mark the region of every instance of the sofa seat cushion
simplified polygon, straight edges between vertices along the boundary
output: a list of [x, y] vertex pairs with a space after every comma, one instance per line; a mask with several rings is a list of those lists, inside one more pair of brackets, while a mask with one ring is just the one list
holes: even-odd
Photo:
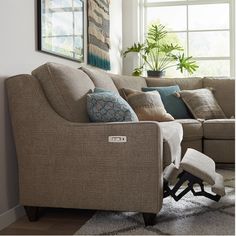
[[92, 89], [93, 90], [95, 86], [87, 74], [82, 71], [72, 67], [55, 63], [46, 63], [33, 71], [32, 74], [34, 76], [39, 80], [42, 86], [46, 96], [49, 102], [54, 109], [59, 115], [68, 120], [74, 122], [89, 122], [89, 118], [87, 113], [86, 98], [87, 93]]
[[221, 140], [234, 140], [235, 138], [235, 119], [216, 119], [212, 120], [208, 120], [203, 123], [203, 126], [204, 138], [208, 139]]
[[183, 139], [184, 141], [189, 140], [195, 140], [202, 139], [203, 135], [203, 131], [202, 122], [199, 121], [194, 119], [178, 119], [173, 121], [181, 124], [183, 128]]
[[183, 131], [182, 127], [179, 123], [175, 122], [160, 122], [159, 124], [161, 128], [161, 130], [163, 137], [164, 142], [163, 147], [163, 167], [165, 167], [175, 161], [175, 164], [178, 166], [180, 162], [181, 158], [181, 144], [183, 137]]

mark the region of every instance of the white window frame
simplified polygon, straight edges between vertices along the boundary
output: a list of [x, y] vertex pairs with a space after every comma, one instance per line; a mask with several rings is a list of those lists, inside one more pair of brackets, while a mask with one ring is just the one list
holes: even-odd
[[[140, 21], [139, 34], [140, 39], [143, 43], [146, 34], [145, 27], [147, 25], [146, 18], [147, 20], [146, 14], [147, 16], [147, 7], [151, 7], [174, 6], [180, 6], [187, 5], [187, 28], [186, 30], [178, 31], [171, 31], [171, 33], [186, 33], [187, 35], [187, 52], [189, 55], [189, 33], [194, 32], [204, 32], [229, 31], [230, 37], [230, 53], [228, 57], [197, 57], [193, 59], [200, 61], [203, 60], [229, 60], [230, 62], [230, 77], [235, 78], [235, 73], [236, 73], [235, 69], [236, 65], [235, 56], [235, 26], [236, 28], [235, 19], [235, 0], [190, 0], [174, 1], [174, 0], [170, 2], [159, 2], [147, 3], [147, 0], [139, 0], [139, 23]], [[219, 3], [225, 3], [229, 4], [229, 11], [230, 9], [229, 16], [230, 20], [228, 29], [222, 29], [216, 30], [218, 29], [210, 30], [212, 29], [206, 30], [189, 30], [188, 25], [188, 6], [191, 5], [201, 5], [212, 4], [216, 4]]]

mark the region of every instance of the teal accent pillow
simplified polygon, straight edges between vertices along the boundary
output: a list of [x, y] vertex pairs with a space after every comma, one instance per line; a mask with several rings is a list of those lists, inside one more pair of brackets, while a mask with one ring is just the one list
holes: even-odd
[[89, 117], [92, 122], [115, 122], [132, 121], [136, 122], [139, 121], [137, 116], [133, 110], [127, 102], [121, 97], [113, 92], [109, 91], [103, 92], [101, 90], [99, 91], [95, 89], [98, 92], [88, 94], [87, 97], [87, 109]]
[[165, 108], [167, 112], [171, 114], [175, 119], [187, 119], [192, 118], [192, 116], [187, 107], [182, 100], [175, 96], [176, 91], [177, 92], [180, 92], [180, 89], [178, 85], [174, 85], [176, 86], [160, 87], [152, 87], [142, 88], [142, 91], [146, 92], [151, 91], [158, 91], [160, 95]]
[[108, 90], [98, 87], [97, 86], [94, 90], [94, 94], [95, 93], [108, 92], [113, 93], [115, 92]]

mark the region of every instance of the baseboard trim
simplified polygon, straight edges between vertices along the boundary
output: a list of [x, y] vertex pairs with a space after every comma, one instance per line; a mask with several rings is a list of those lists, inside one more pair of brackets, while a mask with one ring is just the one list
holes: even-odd
[[16, 220], [25, 215], [25, 211], [23, 207], [19, 205], [18, 205], [13, 208], [7, 211], [0, 215], [0, 230], [4, 229], [5, 228], [16, 221]]

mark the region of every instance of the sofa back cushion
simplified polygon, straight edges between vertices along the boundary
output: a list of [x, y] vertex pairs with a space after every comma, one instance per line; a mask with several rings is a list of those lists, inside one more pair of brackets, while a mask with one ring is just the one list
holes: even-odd
[[124, 95], [122, 91], [123, 88], [131, 89], [141, 91], [143, 87], [147, 87], [147, 85], [146, 81], [143, 77], [131, 76], [119, 75], [109, 74], [111, 77], [113, 81], [121, 95], [122, 96], [124, 97]]
[[89, 91], [95, 87], [93, 83], [89, 77], [81, 70], [71, 67], [55, 63], [46, 63], [33, 71], [32, 75], [39, 79], [44, 90], [45, 94], [49, 101], [51, 105], [57, 113], [66, 119], [73, 122], [88, 122], [89, 118], [87, 113], [86, 100], [86, 96]]
[[177, 85], [179, 86], [181, 90], [188, 90], [199, 89], [203, 87], [203, 82], [201, 78], [197, 78], [197, 77], [195, 78], [165, 78], [161, 79], [153, 78], [148, 78], [146, 79], [148, 87], [163, 87]]
[[216, 99], [218, 103], [227, 117], [228, 118], [232, 118], [230, 117], [235, 116], [235, 80], [233, 79], [225, 78], [221, 77], [215, 78], [211, 77], [207, 77], [203, 79], [203, 87], [207, 88], [208, 87], [213, 88], [213, 92]]
[[107, 90], [112, 91], [118, 94], [119, 93], [118, 90], [115, 85], [113, 81], [109, 75], [109, 74], [104, 71], [103, 71], [99, 69], [88, 67], [81, 67], [80, 69], [86, 73], [90, 78], [93, 82], [96, 87], [103, 88]]

